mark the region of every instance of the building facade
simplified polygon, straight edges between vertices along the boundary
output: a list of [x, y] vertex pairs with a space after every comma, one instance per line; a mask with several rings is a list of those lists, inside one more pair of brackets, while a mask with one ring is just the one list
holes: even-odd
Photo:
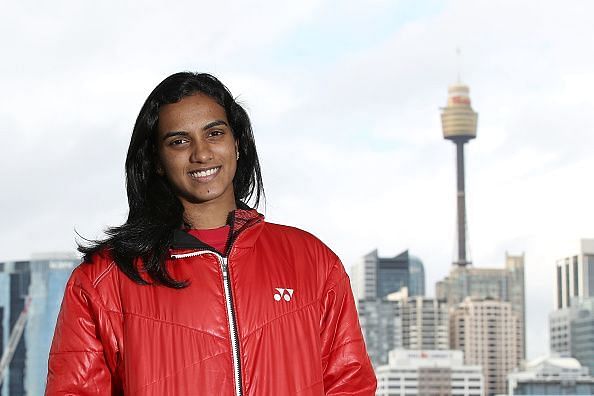
[[594, 378], [588, 374], [588, 369], [582, 366], [575, 358], [555, 357], [542, 357], [527, 363], [522, 370], [512, 373], [508, 375], [509, 389], [508, 395], [512, 396], [519, 395], [594, 395]]
[[389, 351], [395, 349], [430, 350], [449, 350], [449, 338], [448, 311], [445, 302], [430, 298], [417, 296], [408, 297], [407, 288], [403, 288], [398, 292], [390, 294], [385, 299], [377, 299], [359, 300], [358, 307], [360, 321], [368, 352], [375, 367], [387, 364]]
[[571, 348], [571, 335], [570, 324], [572, 316], [575, 312], [568, 308], [552, 311], [549, 315], [549, 340], [551, 353], [564, 357], [571, 357], [572, 353]]
[[445, 300], [450, 307], [454, 307], [462, 302], [468, 297], [483, 299], [491, 299], [509, 302], [517, 315], [521, 329], [522, 359], [525, 358], [525, 290], [524, 267], [524, 255], [511, 255], [506, 253], [505, 267], [500, 269], [492, 268], [458, 267], [452, 267], [449, 276], [436, 284], [436, 298]]
[[555, 293], [556, 308], [561, 309], [569, 307], [574, 299], [581, 299], [590, 297], [594, 297], [594, 239], [581, 239], [578, 253], [561, 259], [556, 261], [556, 295]]
[[425, 275], [424, 266], [422, 262], [419, 258], [415, 256], [409, 255], [409, 282], [408, 289], [409, 295], [414, 296], [425, 296]]
[[551, 352], [562, 357], [572, 357], [577, 359], [581, 364], [589, 369], [591, 373], [594, 373], [594, 297], [589, 298], [576, 298], [572, 300], [572, 306], [553, 311], [549, 314], [550, 346]]
[[67, 254], [55, 254], [24, 261], [0, 262], [0, 355], [5, 352], [10, 335], [19, 316], [24, 309], [28, 301], [26, 325], [11, 361], [4, 375], [4, 380], [0, 388], [0, 396], [43, 395], [47, 370], [47, 363], [51, 341], [66, 282], [72, 270], [80, 261], [76, 256]]
[[465, 364], [479, 365], [483, 368], [485, 393], [488, 396], [507, 393], [507, 375], [520, 365], [523, 353], [522, 336], [522, 330], [517, 312], [513, 310], [511, 303], [494, 299], [468, 298], [450, 310], [450, 344], [453, 349], [464, 351]]
[[394, 257], [388, 258], [380, 258], [376, 249], [361, 258], [359, 262], [353, 265], [351, 271], [351, 281], [354, 295], [356, 300], [379, 298], [385, 298], [388, 294], [399, 291], [402, 287], [407, 287], [410, 295], [424, 295], [425, 287], [424, 267], [420, 259], [410, 255], [407, 250]]
[[402, 347], [402, 324], [400, 302], [376, 298], [375, 299], [359, 300], [357, 306], [359, 319], [366, 345], [367, 350], [374, 367], [388, 363], [388, 354], [390, 350]]
[[376, 396], [412, 396], [416, 395], [427, 396], [483, 396], [483, 374], [480, 366], [474, 365], [464, 365], [463, 352], [448, 350], [428, 350], [422, 351], [400, 350], [394, 350], [389, 353], [389, 364], [378, 367], [376, 371], [378, 383]]
[[448, 307], [445, 301], [432, 298], [417, 296], [408, 296], [406, 287], [399, 292], [388, 295], [388, 299], [398, 302], [401, 319], [401, 337], [403, 349], [420, 350], [445, 350], [449, 349]]

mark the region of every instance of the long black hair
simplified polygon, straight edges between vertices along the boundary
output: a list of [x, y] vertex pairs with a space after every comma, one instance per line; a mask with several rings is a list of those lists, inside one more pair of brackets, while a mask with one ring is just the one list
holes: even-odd
[[131, 279], [140, 285], [149, 283], [139, 273], [138, 258], [142, 263], [142, 268], [149, 276], [153, 282], [174, 288], [186, 287], [187, 282], [173, 279], [166, 269], [165, 262], [173, 236], [173, 231], [183, 224], [183, 207], [166, 178], [157, 174], [157, 158], [156, 139], [159, 120], [159, 111], [162, 106], [178, 102], [185, 97], [200, 93], [209, 96], [224, 108], [235, 140], [238, 142], [239, 158], [233, 184], [236, 202], [252, 203], [256, 208], [264, 194], [259, 162], [250, 121], [246, 112], [235, 100], [228, 89], [214, 76], [204, 73], [181, 72], [172, 75], [163, 80], [150, 94], [143, 105], [136, 120], [127, 154], [125, 166], [129, 214], [125, 223], [120, 226], [108, 228], [106, 232], [107, 236], [104, 240], [92, 241], [86, 246], [79, 244], [78, 250], [83, 254], [83, 262], [90, 262], [93, 255], [101, 250], [108, 249], [118, 267]]

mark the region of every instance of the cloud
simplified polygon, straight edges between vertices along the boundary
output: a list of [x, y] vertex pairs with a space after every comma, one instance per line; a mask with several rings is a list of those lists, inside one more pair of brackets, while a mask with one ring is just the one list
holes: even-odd
[[267, 216], [270, 220], [299, 226], [315, 233], [339, 253], [348, 268], [360, 256], [378, 247], [381, 255], [393, 255], [407, 248], [425, 262], [428, 292], [447, 272], [453, 257], [455, 211], [454, 147], [442, 139], [438, 109], [447, 102], [447, 85], [457, 80], [456, 46], [462, 48], [461, 78], [470, 85], [474, 108], [479, 112], [478, 138], [467, 146], [467, 183], [470, 244], [476, 266], [503, 266], [505, 251], [526, 252], [530, 357], [545, 352], [547, 344], [538, 331], [546, 325], [555, 259], [567, 253], [566, 242], [592, 234], [592, 148], [594, 68], [592, 6], [590, 2], [553, 3], [466, 1], [416, 3], [375, 1], [373, 7], [355, 2], [224, 2], [214, 3], [178, 2], [166, 7], [160, 2], [104, 2], [91, 4], [61, 1], [51, 3], [25, 2], [11, 4], [1, 18], [0, 43], [5, 61], [0, 64], [0, 117], [2, 121], [0, 153], [1, 206], [0, 249], [3, 259], [25, 258], [34, 251], [73, 248], [74, 226], [85, 236], [96, 237], [105, 226], [121, 223], [126, 213], [123, 177], [123, 162], [133, 122], [148, 92], [167, 74], [183, 69], [215, 72], [245, 104], [252, 116], [268, 194]]

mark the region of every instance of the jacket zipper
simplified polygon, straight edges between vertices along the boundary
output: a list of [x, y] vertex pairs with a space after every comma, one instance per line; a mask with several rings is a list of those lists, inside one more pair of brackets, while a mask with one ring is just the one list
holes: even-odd
[[217, 253], [212, 251], [197, 251], [183, 254], [174, 254], [170, 257], [177, 259], [192, 257], [208, 254], [212, 254], [218, 259], [222, 273], [228, 322], [229, 324], [230, 338], [231, 342], [234, 373], [235, 393], [236, 396], [242, 396], [241, 365], [240, 361], [239, 344], [237, 333], [235, 312], [233, 306], [232, 291], [229, 276], [228, 258], [224, 257]]

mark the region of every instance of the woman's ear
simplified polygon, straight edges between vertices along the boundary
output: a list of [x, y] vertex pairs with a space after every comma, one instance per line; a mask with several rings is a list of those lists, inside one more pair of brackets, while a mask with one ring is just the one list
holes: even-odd
[[164, 176], [165, 175], [165, 171], [160, 158], [157, 148], [153, 145], [152, 150], [152, 158], [154, 167], [156, 174], [160, 176]]
[[238, 140], [235, 140], [236, 156], [236, 160], [239, 160], [239, 144]]
[[155, 167], [156, 173], [160, 176], [164, 176], [165, 174], [164, 168], [159, 160], [157, 160]]

